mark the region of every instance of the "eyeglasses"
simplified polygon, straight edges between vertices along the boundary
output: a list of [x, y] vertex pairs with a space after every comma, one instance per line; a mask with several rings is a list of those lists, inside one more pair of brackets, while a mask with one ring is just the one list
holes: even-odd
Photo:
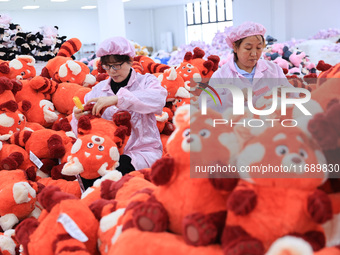
[[105, 65], [102, 65], [102, 68], [107, 71], [110, 70], [111, 67], [112, 69], [118, 71], [116, 70], [120, 70], [122, 66], [125, 62], [120, 63], [122, 64], [107, 65], [109, 64]]

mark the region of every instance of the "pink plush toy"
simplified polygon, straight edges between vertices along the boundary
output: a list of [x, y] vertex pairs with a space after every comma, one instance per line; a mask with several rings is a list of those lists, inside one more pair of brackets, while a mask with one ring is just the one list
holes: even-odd
[[299, 67], [302, 62], [302, 59], [306, 56], [304, 52], [296, 52], [292, 53], [289, 57], [290, 62], [296, 67]]

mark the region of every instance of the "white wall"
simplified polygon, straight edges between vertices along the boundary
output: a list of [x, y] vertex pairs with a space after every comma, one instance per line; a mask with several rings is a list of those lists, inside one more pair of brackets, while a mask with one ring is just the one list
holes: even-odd
[[125, 10], [125, 14], [126, 30], [127, 38], [134, 41], [138, 43], [142, 46], [152, 46], [156, 52], [161, 49], [161, 33], [172, 32], [172, 39], [173, 46], [178, 46], [185, 43], [186, 31], [186, 24], [185, 11], [184, 6], [172, 6], [170, 7], [153, 9], [141, 10]]
[[143, 46], [150, 46], [155, 48], [155, 43], [153, 29], [153, 10], [125, 10], [125, 18], [126, 36], [128, 39], [133, 41]]
[[161, 40], [161, 34], [164, 32], [172, 32], [173, 36], [173, 46], [179, 46], [185, 43], [186, 31], [186, 26], [185, 5], [181, 6], [174, 6], [162, 8], [154, 9], [153, 13], [154, 21], [154, 30], [156, 46], [156, 50], [160, 50]]
[[267, 33], [282, 42], [290, 40], [293, 38], [298, 39], [308, 39], [308, 37], [315, 35], [320, 29], [336, 28], [340, 29], [340, 17], [339, 13], [340, 7], [340, 0], [255, 0], [233, 0], [233, 11], [234, 25], [238, 25], [245, 21], [252, 21], [261, 23], [266, 27]]
[[336, 28], [340, 29], [340, 17], [339, 13], [340, 7], [340, 0], [297, 0], [293, 1], [289, 0], [290, 2], [290, 7], [287, 13], [287, 20], [290, 20], [290, 26], [288, 30], [288, 36], [289, 38], [293, 37], [297, 39], [305, 38], [306, 39], [310, 36], [315, 35], [320, 29]]

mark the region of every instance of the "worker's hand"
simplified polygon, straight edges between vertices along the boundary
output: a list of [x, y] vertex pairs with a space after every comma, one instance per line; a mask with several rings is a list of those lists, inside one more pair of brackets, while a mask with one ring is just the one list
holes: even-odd
[[92, 114], [96, 116], [100, 115], [107, 107], [115, 105], [118, 103], [118, 97], [115, 95], [111, 96], [94, 98], [90, 100], [85, 104], [87, 105], [93, 103], [95, 103], [92, 110]]
[[75, 106], [73, 109], [73, 112], [76, 119], [77, 119], [78, 121], [81, 116], [89, 114], [89, 112], [87, 111], [83, 111]]

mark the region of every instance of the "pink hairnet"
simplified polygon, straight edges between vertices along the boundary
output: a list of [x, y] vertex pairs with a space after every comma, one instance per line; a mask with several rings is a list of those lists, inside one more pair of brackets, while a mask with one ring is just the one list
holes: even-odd
[[135, 55], [135, 49], [133, 45], [126, 39], [122, 37], [113, 37], [105, 40], [100, 44], [98, 49], [96, 53], [97, 57], [101, 57], [107, 55], [127, 55], [133, 58]]
[[233, 49], [233, 43], [243, 38], [255, 35], [260, 35], [264, 36], [266, 30], [263, 25], [253, 22], [245, 22], [240, 25], [236, 27], [231, 28], [229, 33], [227, 35], [226, 41], [229, 47]]

